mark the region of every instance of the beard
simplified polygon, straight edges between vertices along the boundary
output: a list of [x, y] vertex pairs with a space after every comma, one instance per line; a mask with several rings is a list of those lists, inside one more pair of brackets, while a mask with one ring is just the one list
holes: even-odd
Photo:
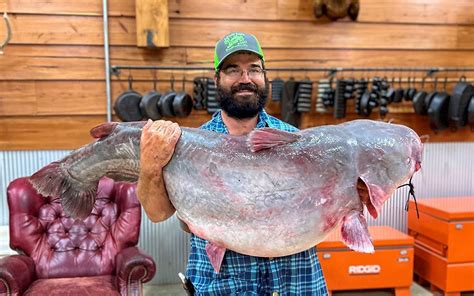
[[[221, 109], [226, 112], [227, 115], [233, 118], [240, 119], [246, 119], [255, 117], [260, 111], [262, 111], [267, 101], [268, 93], [268, 81], [265, 77], [265, 85], [260, 88], [252, 83], [240, 84], [233, 86], [229, 91], [220, 85], [220, 79], [217, 80], [217, 96]], [[243, 90], [249, 91], [253, 93], [249, 95], [237, 96], [236, 93]]]

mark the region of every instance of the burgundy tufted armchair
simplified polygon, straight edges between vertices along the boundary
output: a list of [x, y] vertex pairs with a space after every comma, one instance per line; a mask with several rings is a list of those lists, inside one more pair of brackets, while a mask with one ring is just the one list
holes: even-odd
[[0, 258], [0, 295], [74, 295], [142, 295], [142, 283], [152, 279], [156, 271], [154, 260], [136, 246], [139, 237], [141, 214], [141, 208], [135, 194], [135, 186], [130, 184], [117, 183], [107, 178], [102, 179], [99, 185], [97, 196], [93, 211], [85, 220], [75, 220], [66, 216], [58, 199], [42, 196], [36, 193], [26, 178], [19, 178], [10, 183], [7, 192], [8, 203], [10, 212], [9, 218], [10, 226], [10, 247], [22, 254]]

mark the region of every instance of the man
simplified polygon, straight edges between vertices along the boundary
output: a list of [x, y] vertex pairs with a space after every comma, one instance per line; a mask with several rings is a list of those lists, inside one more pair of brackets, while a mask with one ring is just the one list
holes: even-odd
[[[206, 241], [191, 233], [191, 249], [186, 274], [193, 284], [197, 295], [328, 295], [320, 264], [314, 248], [289, 256], [274, 258], [252, 257], [227, 250], [219, 273], [215, 272], [208, 259], [205, 249]], [[266, 102], [268, 82], [264, 68], [264, 56], [258, 41], [253, 35], [236, 32], [228, 35], [216, 43], [214, 63], [216, 83], [221, 110], [215, 113], [210, 121], [204, 124], [201, 128], [234, 135], [244, 135], [256, 128], [269, 127], [294, 132], [296, 128], [269, 115], [263, 109]], [[168, 198], [162, 175], [162, 169], [170, 159], [180, 135], [180, 129], [176, 123], [160, 121], [150, 122], [143, 128], [141, 147], [141, 171], [137, 190], [138, 196], [149, 218], [153, 221], [161, 221], [170, 217], [176, 211]]]

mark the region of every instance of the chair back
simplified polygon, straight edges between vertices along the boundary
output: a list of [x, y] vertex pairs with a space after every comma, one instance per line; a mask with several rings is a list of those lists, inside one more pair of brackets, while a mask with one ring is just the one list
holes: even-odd
[[13, 180], [7, 188], [7, 196], [9, 209], [10, 241], [11, 248], [34, 259], [37, 278], [74, 277], [79, 277], [115, 274], [115, 256], [120, 250], [138, 244], [141, 216], [141, 208], [135, 193], [135, 184], [115, 182], [108, 178], [103, 178], [99, 183], [95, 205], [90, 215], [84, 220], [69, 218], [64, 212], [58, 197], [45, 197], [37, 193], [26, 177]]

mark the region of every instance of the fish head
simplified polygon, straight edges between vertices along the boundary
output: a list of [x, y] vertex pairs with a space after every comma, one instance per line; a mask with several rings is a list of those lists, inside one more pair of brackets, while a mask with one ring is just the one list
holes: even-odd
[[383, 205], [391, 196], [397, 187], [407, 182], [421, 167], [423, 149], [423, 145], [418, 135], [411, 129], [403, 125], [389, 124], [384, 123], [384, 125], [380, 132], [375, 135], [367, 136], [362, 145], [358, 158], [357, 164], [360, 179], [366, 184], [369, 195], [369, 200], [361, 200], [367, 207], [372, 217], [377, 218]]

